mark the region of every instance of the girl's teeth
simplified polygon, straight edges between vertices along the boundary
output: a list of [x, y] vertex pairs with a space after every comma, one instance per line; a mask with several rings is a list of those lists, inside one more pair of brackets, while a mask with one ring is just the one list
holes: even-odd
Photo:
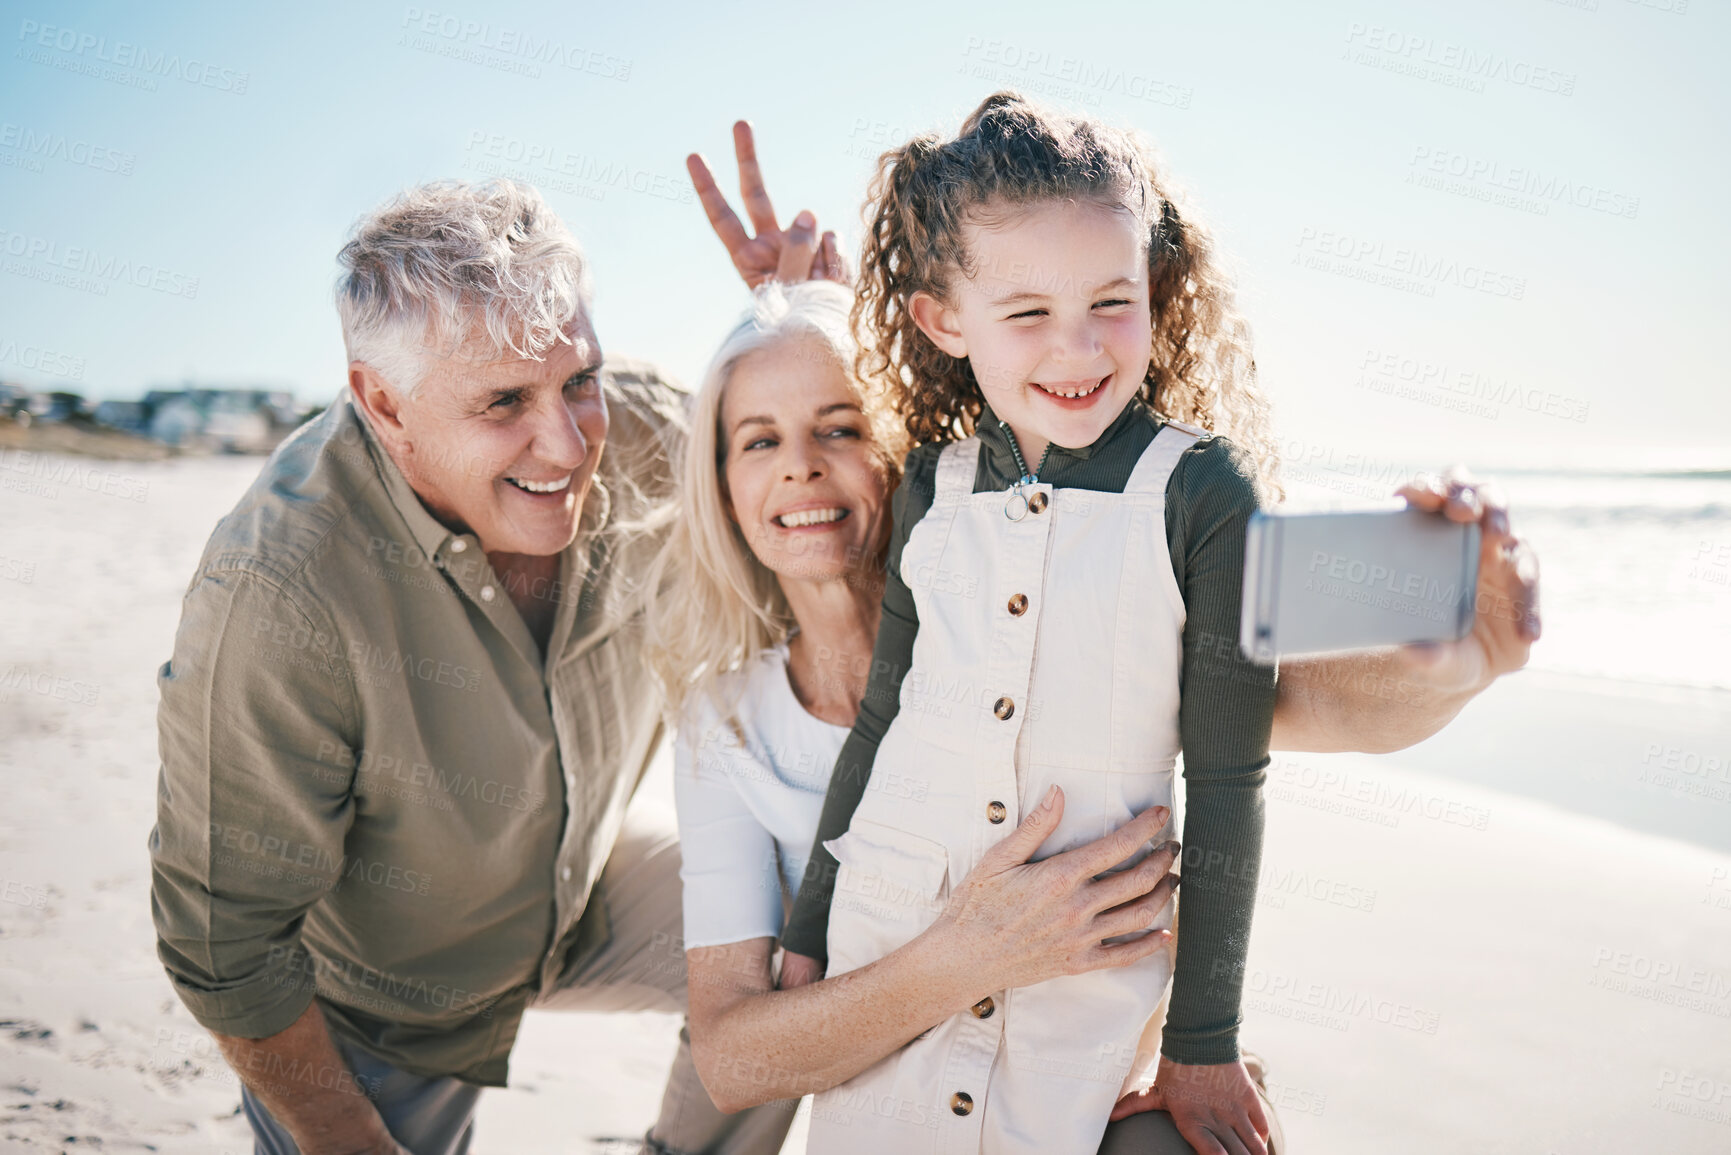
[[838, 508], [829, 508], [794, 512], [781, 515], [778, 520], [783, 527], [795, 528], [838, 521], [846, 511]]
[[1041, 387], [1054, 395], [1070, 399], [1077, 398], [1088, 395], [1100, 387], [1104, 379], [1085, 389], [1075, 390], [1060, 390]]
[[512, 483], [530, 492], [540, 494], [548, 494], [558, 492], [566, 488], [571, 478], [568, 477], [557, 481], [545, 482], [533, 482], [522, 479], [511, 478]]

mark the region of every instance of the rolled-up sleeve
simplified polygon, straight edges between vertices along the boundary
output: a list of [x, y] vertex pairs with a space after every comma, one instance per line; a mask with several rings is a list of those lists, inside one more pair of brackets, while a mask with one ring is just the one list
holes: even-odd
[[181, 1000], [207, 1030], [258, 1039], [288, 1028], [314, 998], [313, 968], [299, 940], [306, 913], [342, 878], [344, 842], [353, 814], [353, 690], [329, 621], [293, 601], [276, 582], [254, 572], [206, 568], [185, 599], [172, 657], [158, 672], [160, 769], [157, 823], [150, 837], [153, 915], [161, 958]]

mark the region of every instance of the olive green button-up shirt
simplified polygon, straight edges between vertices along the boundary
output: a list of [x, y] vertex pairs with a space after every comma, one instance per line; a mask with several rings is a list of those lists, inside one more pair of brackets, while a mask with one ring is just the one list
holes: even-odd
[[641, 657], [641, 615], [632, 592], [661, 536], [673, 487], [672, 457], [683, 437], [683, 395], [643, 367], [608, 363], [603, 380], [612, 423], [578, 539], [563, 555], [559, 580], [533, 592], [559, 603], [544, 656], [474, 536], [453, 533], [429, 514], [346, 396], [284, 444], [212, 536], [186, 594], [171, 660], [160, 668], [158, 821], [150, 839], [158, 951], [181, 998], [204, 1027], [223, 1034], [259, 1039], [287, 1028], [317, 995], [335, 1032], [406, 1070], [502, 1086], [522, 1011], [573, 955], [607, 937], [603, 904], [588, 902], [632, 795], [661, 737], [662, 702]]

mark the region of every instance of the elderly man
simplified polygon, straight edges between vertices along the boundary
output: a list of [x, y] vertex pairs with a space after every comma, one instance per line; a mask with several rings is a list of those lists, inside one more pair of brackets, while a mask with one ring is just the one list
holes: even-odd
[[[419, 187], [363, 221], [343, 253], [338, 302], [351, 363], [348, 394], [283, 446], [211, 540], [187, 594], [172, 660], [160, 671], [161, 809], [151, 844], [160, 953], [184, 1002], [217, 1039], [245, 1085], [244, 1102], [262, 1152], [462, 1152], [480, 1086], [502, 1085], [521, 1015], [528, 1006], [679, 1011], [683, 1005], [677, 844], [667, 831], [624, 832], [625, 808], [661, 738], [661, 701], [639, 657], [630, 586], [657, 540], [682, 420], [681, 397], [648, 370], [605, 365], [588, 317], [586, 269], [578, 245], [532, 189], [505, 183]], [[714, 1111], [683, 1056], [654, 1138], [672, 1150], [776, 1151], [789, 1121], [785, 1110], [725, 1118]]]
[[[682, 1011], [685, 1002], [677, 842], [669, 829], [626, 822], [626, 807], [662, 737], [661, 703], [642, 657], [635, 587], [670, 515], [671, 459], [682, 439], [682, 397], [646, 368], [605, 363], [588, 315], [586, 270], [578, 245], [532, 189], [505, 181], [417, 187], [362, 221], [343, 253], [338, 303], [351, 364], [346, 395], [282, 446], [212, 537], [186, 595], [172, 658], [161, 670], [159, 818], [151, 842], [158, 949], [178, 993], [236, 1069], [259, 1152], [466, 1152], [480, 1088], [505, 1084], [511, 1046], [527, 1008]], [[773, 1152], [792, 1117], [778, 1104], [723, 1117], [701, 1089], [683, 1039], [648, 1146], [660, 1152]], [[704, 200], [743, 272], [799, 277], [835, 267], [833, 244], [816, 245], [805, 213], [798, 232], [780, 233], [757, 187], [758, 238], [746, 238], [709, 183]], [[1289, 730], [1314, 747], [1394, 730], [1337, 671], [1284, 700]], [[1403, 742], [1431, 732], [1494, 674], [1525, 659], [1500, 641], [1483, 673], [1403, 714]]]

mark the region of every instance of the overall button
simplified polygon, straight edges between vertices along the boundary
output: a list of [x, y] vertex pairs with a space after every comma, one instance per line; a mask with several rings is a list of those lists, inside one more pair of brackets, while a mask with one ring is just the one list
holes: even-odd
[[953, 1113], [959, 1116], [965, 1116], [971, 1113], [973, 1106], [972, 1097], [966, 1093], [957, 1091], [952, 1097], [950, 1103]]
[[1031, 513], [1037, 514], [1041, 513], [1047, 508], [1048, 502], [1047, 495], [1043, 492], [1037, 492], [1028, 499], [1028, 508]]
[[1007, 604], [1008, 612], [1013, 616], [1021, 616], [1026, 612], [1029, 602], [1026, 595], [1018, 593], [1010, 598]]
[[461, 553], [465, 551], [467, 547], [467, 542], [460, 538], [453, 541], [450, 548], [452, 553]]
[[495, 599], [496, 593], [494, 587], [489, 585], [481, 587], [480, 596], [483, 602], [491, 603]]
[[1012, 699], [1006, 696], [996, 700], [993, 707], [994, 714], [1000, 720], [1008, 720], [1014, 715], [1015, 707]]
[[572, 870], [570, 866], [565, 866], [561, 868], [560, 874], [563, 881], [569, 881], [572, 876]]
[[988, 996], [977, 1003], [970, 1009], [976, 1018], [983, 1019], [991, 1017], [995, 1010], [994, 1000]]
[[1007, 808], [1002, 802], [992, 801], [987, 805], [986, 812], [989, 821], [993, 824], [1002, 824], [1007, 818]]

